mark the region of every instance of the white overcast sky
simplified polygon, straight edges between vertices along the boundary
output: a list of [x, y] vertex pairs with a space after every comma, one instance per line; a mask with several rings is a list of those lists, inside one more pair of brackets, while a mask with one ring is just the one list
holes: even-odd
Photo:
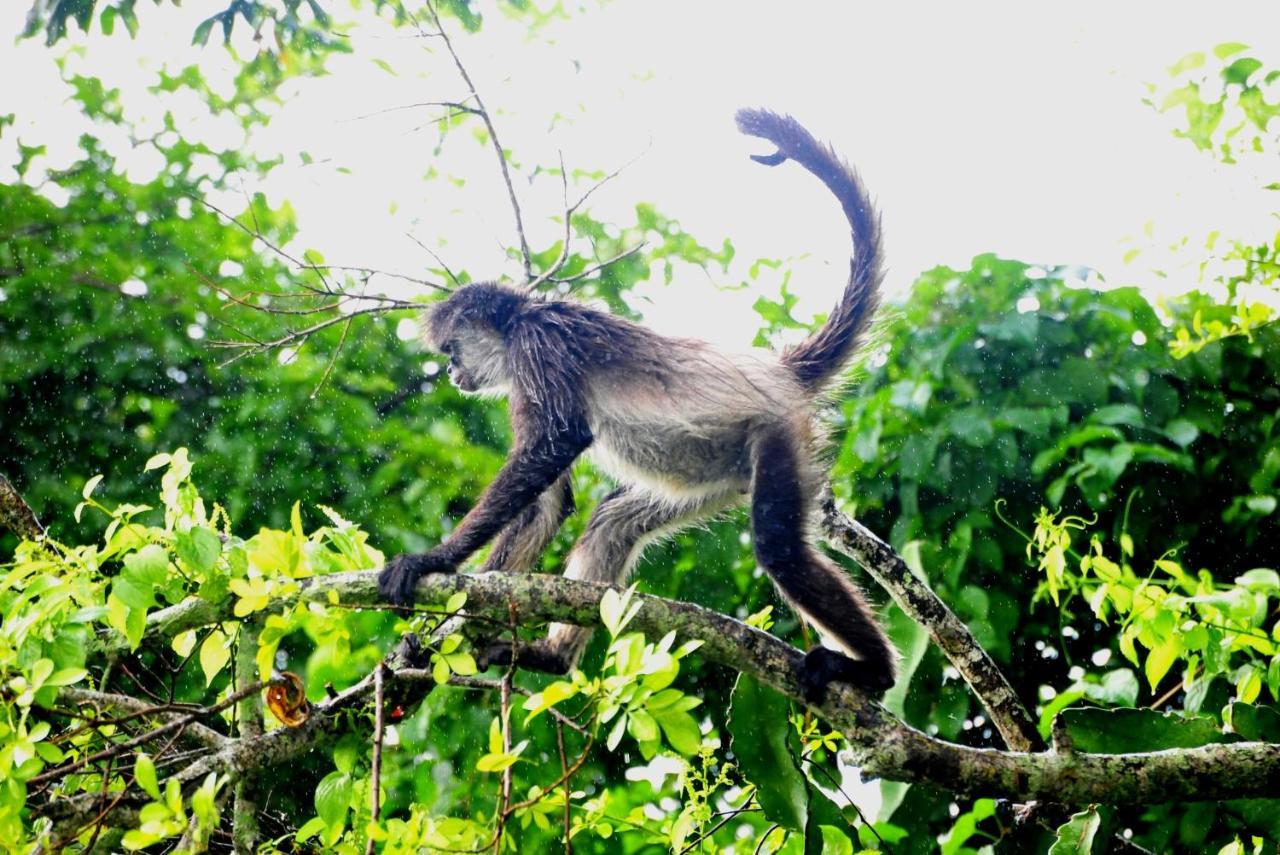
[[[528, 37], [523, 26], [492, 13], [476, 37], [456, 32], [456, 41], [509, 146], [527, 169], [517, 184], [535, 239], [553, 240], [561, 188], [553, 176], [526, 180], [532, 164], [554, 165], [560, 151], [571, 168], [611, 170], [643, 152], [641, 159], [592, 199], [596, 215], [627, 222], [633, 202], [650, 201], [707, 244], [731, 238], [741, 259], [803, 256], [793, 281], [808, 310], [823, 311], [834, 299], [846, 269], [847, 235], [838, 210], [818, 183], [794, 167], [766, 170], [746, 158], [759, 148], [733, 131], [732, 114], [738, 106], [761, 105], [793, 113], [857, 165], [882, 208], [892, 291], [901, 295], [920, 271], [938, 263], [964, 267], [980, 251], [1047, 264], [1081, 264], [1097, 269], [1111, 284], [1153, 283], [1149, 267], [1168, 265], [1153, 246], [1216, 229], [1243, 236], [1275, 234], [1275, 203], [1249, 168], [1224, 168], [1169, 133], [1173, 122], [1141, 104], [1145, 82], [1164, 82], [1166, 67], [1185, 54], [1226, 41], [1243, 41], [1272, 66], [1280, 65], [1280, 6], [1274, 3], [796, 3], [616, 0]], [[369, 22], [350, 29], [355, 54], [333, 60], [330, 77], [289, 84], [290, 99], [247, 146], [287, 160], [263, 184], [246, 179], [245, 189], [294, 202], [303, 230], [299, 243], [322, 250], [329, 261], [417, 272], [429, 262], [406, 232], [438, 248], [447, 261], [482, 277], [516, 273], [500, 249], [513, 240], [509, 210], [489, 151], [461, 138], [436, 153], [433, 130], [414, 131], [431, 113], [424, 110], [366, 114], [419, 101], [457, 99], [464, 93], [451, 69], [406, 32]], [[195, 23], [227, 4], [189, 0], [181, 9], [140, 4], [138, 40], [94, 34], [68, 67], [123, 89], [127, 113], [153, 130], [169, 108], [186, 135], [224, 145], [243, 143], [233, 122], [209, 120], [189, 98], [146, 93], [156, 68], [198, 62], [212, 80], [222, 82], [234, 67], [215, 36], [204, 51], [188, 46]], [[84, 127], [41, 39], [14, 43], [27, 3], [11, 2], [0, 26], [0, 113], [18, 112], [17, 131], [0, 140], [0, 180], [11, 181], [15, 139], [51, 147], [34, 171], [61, 167], [75, 157], [75, 139]], [[739, 282], [742, 269], [725, 274], [683, 270], [671, 288], [650, 287], [652, 321], [665, 329], [745, 345], [755, 327], [750, 294], [716, 292], [710, 282]], [[117, 139], [124, 161], [139, 180], [154, 174], [158, 157]], [[1196, 256], [1182, 256], [1183, 269], [1158, 287], [1177, 290], [1194, 285]], [[432, 168], [467, 180], [464, 187], [418, 180]], [[1150, 250], [1128, 266], [1120, 258], [1134, 245]], [[303, 166], [302, 150], [318, 162]], [[551, 124], [557, 112], [573, 120]]]

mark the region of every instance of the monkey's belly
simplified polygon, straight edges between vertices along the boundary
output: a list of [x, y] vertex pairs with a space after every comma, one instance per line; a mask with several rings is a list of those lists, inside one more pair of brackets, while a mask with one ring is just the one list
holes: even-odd
[[589, 454], [594, 463], [620, 483], [639, 486], [672, 498], [695, 500], [711, 495], [744, 489], [749, 481], [749, 469], [746, 458], [746, 430], [719, 430], [715, 436], [692, 436], [683, 430], [660, 424], [619, 424], [615, 422], [596, 425], [596, 440]]

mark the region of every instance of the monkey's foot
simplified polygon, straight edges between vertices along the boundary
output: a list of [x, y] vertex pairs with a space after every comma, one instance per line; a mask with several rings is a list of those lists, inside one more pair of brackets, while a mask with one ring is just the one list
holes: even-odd
[[834, 681], [846, 683], [877, 698], [893, 685], [894, 680], [892, 674], [867, 662], [853, 659], [838, 651], [819, 646], [807, 652], [798, 678], [803, 696], [810, 703], [821, 704], [825, 698], [828, 685]]
[[397, 555], [385, 564], [378, 578], [379, 594], [385, 600], [397, 606], [410, 606], [414, 604], [416, 585], [421, 576], [428, 573], [453, 573], [456, 569], [455, 565], [430, 553]]
[[507, 639], [489, 644], [479, 657], [478, 665], [481, 670], [491, 667], [507, 668], [513, 664], [513, 651], [515, 655], [514, 664], [523, 669], [543, 672], [558, 675], [566, 675], [571, 669], [571, 663], [567, 657], [549, 648], [544, 641], [531, 644], [514, 643]]

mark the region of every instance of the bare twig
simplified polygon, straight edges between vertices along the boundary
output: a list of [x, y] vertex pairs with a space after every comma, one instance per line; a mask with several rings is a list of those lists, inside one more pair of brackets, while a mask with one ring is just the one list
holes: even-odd
[[572, 787], [571, 776], [569, 772], [563, 725], [557, 720], [556, 727], [557, 746], [563, 782], [563, 842], [566, 855], [572, 855], [570, 803]]
[[433, 21], [438, 36], [444, 44], [469, 92], [469, 97], [463, 101], [473, 101], [475, 106], [471, 111], [478, 115], [485, 124], [491, 144], [495, 151], [514, 216], [517, 234], [520, 244], [525, 281], [532, 279], [532, 257], [525, 230], [521, 211], [504, 149], [499, 138], [490, 113], [485, 106], [464, 64], [461, 60], [441, 22], [434, 3], [427, 0], [426, 7]]
[[231, 694], [221, 702], [184, 715], [126, 741], [46, 771], [29, 779], [28, 786], [35, 786], [48, 781], [58, 780], [93, 763], [117, 756], [159, 738], [179, 731], [199, 719], [215, 715], [235, 705], [245, 698], [263, 689], [269, 682], [257, 682]]
[[278, 349], [304, 340], [326, 328], [345, 322], [357, 316], [387, 312], [391, 310], [384, 306], [376, 306], [352, 311], [343, 315], [327, 319], [302, 329], [291, 331], [285, 335], [273, 340], [264, 342], [248, 341], [216, 340], [210, 342], [211, 346], [226, 349], [246, 350], [250, 353], [257, 353], [273, 349]]
[[340, 354], [346, 342], [353, 319], [349, 316], [342, 328], [339, 341], [332, 352], [321, 377], [312, 391], [310, 397], [315, 399], [327, 380], [331, 375]]
[[[371, 766], [371, 791], [370, 798], [371, 820], [374, 824], [379, 821], [381, 804], [380, 799], [382, 753], [384, 730], [384, 708], [385, 704], [384, 689], [384, 664], [379, 662], [374, 671], [374, 711], [375, 719]], [[366, 845], [366, 855], [374, 855], [376, 842], [371, 836]]]
[[[58, 697], [60, 703], [81, 707], [92, 707], [99, 712], [104, 709], [114, 709], [125, 711], [124, 715], [105, 718], [97, 717], [91, 719], [86, 717], [83, 710], [54, 710], [84, 721], [92, 727], [112, 726], [117, 728], [137, 719], [154, 716], [168, 718], [194, 715], [208, 717], [205, 708], [197, 705], [178, 703], [153, 705], [128, 695], [104, 692], [74, 687], [67, 687], [60, 690]], [[211, 728], [197, 722], [191, 722], [184, 730], [184, 734], [196, 743], [208, 748], [217, 749], [223, 747], [227, 738]], [[60, 734], [60, 740], [69, 737], [72, 733]]]
[[559, 284], [566, 284], [576, 282], [588, 278], [598, 272], [618, 262], [639, 252], [647, 245], [647, 240], [642, 242], [607, 259], [589, 267], [578, 273], [567, 277], [552, 277], [550, 281]]
[[471, 100], [473, 96], [468, 96], [461, 101], [428, 101], [390, 107], [342, 120], [343, 123], [365, 120], [383, 115], [426, 107], [444, 107], [459, 113], [476, 114], [480, 112], [475, 108], [468, 106], [465, 102]]
[[[600, 179], [583, 193], [571, 206], [568, 201], [568, 179], [562, 152], [559, 158], [562, 182], [564, 233], [561, 251], [557, 259], [537, 277], [528, 283], [527, 288], [531, 292], [547, 281], [560, 282], [571, 281], [578, 278], [583, 278], [584, 273], [569, 279], [556, 279], [555, 275], [562, 269], [570, 254], [571, 226], [571, 218], [591, 196], [598, 189], [616, 177], [640, 158], [646, 152], [641, 152], [622, 166]], [[597, 270], [639, 250], [644, 243], [597, 266]]]
[[580, 754], [573, 764], [566, 769], [557, 780], [544, 788], [541, 796], [509, 805], [507, 812], [512, 814], [530, 807], [537, 803], [549, 793], [567, 783], [586, 761], [594, 744], [594, 736], [589, 734]]
[[708, 840], [725, 825], [742, 814], [759, 810], [760, 808], [754, 805], [751, 799], [742, 806], [726, 813], [718, 823], [705, 832], [700, 833], [680, 851], [680, 855], [685, 855], [700, 845], [704, 840]]
[[[500, 716], [502, 736], [502, 749], [505, 754], [510, 754], [511, 749], [510, 720], [512, 683], [515, 659], [513, 655], [512, 664], [502, 678], [500, 685]], [[508, 765], [502, 772], [500, 799], [495, 835], [494, 850], [495, 855], [500, 852], [507, 819], [511, 812], [510, 807], [513, 781], [512, 766]]]
[[462, 283], [454, 272], [440, 255], [415, 236], [410, 233], [406, 233], [406, 236], [432, 257], [443, 270], [455, 287], [461, 287]]
[[[377, 275], [401, 280], [433, 289], [445, 293], [450, 293], [451, 289], [439, 283], [397, 272], [361, 266], [341, 265], [312, 265], [312, 269], [363, 274], [370, 276]], [[362, 296], [357, 299], [378, 300], [404, 308], [421, 308], [421, 304], [417, 302], [379, 295]], [[335, 289], [335, 293], [342, 293], [339, 289]]]
[[301, 270], [312, 270], [320, 280], [323, 286], [322, 288], [299, 283], [303, 287], [330, 296], [333, 292], [322, 270], [311, 263], [300, 260], [266, 238], [257, 226], [256, 212], [250, 204], [250, 212], [255, 224], [253, 228], [246, 226], [237, 219], [202, 197], [191, 196], [187, 198], [204, 206], [215, 213], [225, 221], [237, 227], [254, 239], [260, 242], [273, 253], [291, 263]]

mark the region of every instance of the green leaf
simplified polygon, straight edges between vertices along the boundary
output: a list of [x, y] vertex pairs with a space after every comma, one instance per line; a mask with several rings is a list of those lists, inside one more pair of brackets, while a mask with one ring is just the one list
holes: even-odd
[[1075, 814], [1065, 823], [1057, 829], [1055, 842], [1049, 850], [1049, 855], [1087, 855], [1093, 851], [1093, 844], [1101, 823], [1101, 819], [1095, 807], [1090, 808]]
[[1155, 647], [1149, 653], [1144, 666], [1144, 672], [1152, 692], [1157, 687], [1182, 652], [1182, 647], [1177, 638], [1171, 636]]
[[104, 477], [101, 473], [92, 477], [84, 485], [82, 491], [82, 498], [88, 500]]
[[171, 455], [167, 453], [160, 453], [149, 458], [144, 467], [144, 471], [150, 471], [168, 465], [171, 459]]
[[88, 671], [82, 667], [75, 667], [71, 668], [66, 668], [56, 671], [46, 680], [44, 684], [50, 686], [68, 686], [79, 682], [84, 679], [88, 675]]
[[1232, 730], [1246, 740], [1280, 743], [1280, 708], [1247, 704], [1235, 701], [1230, 704], [1228, 715]]
[[790, 710], [789, 700], [775, 690], [744, 674], [740, 675], [733, 690], [728, 728], [731, 735], [731, 746], [743, 775], [757, 787], [757, 798], [766, 819], [796, 831], [802, 831], [808, 822], [808, 796], [806, 783], [787, 744]]
[[686, 756], [697, 755], [701, 747], [701, 734], [696, 720], [687, 712], [672, 710], [654, 714], [654, 718], [660, 727], [668, 743], [678, 752]]
[[213, 568], [221, 552], [221, 541], [217, 534], [209, 528], [198, 526], [186, 532], [179, 532], [175, 538], [176, 553], [181, 561], [190, 569], [202, 573], [206, 573]]
[[[527, 698], [523, 704], [523, 709], [529, 712], [526, 723], [557, 704], [574, 696], [579, 692], [574, 683], [567, 681], [556, 681], [545, 687], [542, 692], [536, 693]], [[655, 706], [651, 700], [649, 705], [651, 709]]]
[[1215, 719], [1207, 716], [1186, 716], [1175, 713], [1161, 713], [1146, 709], [1105, 710], [1093, 708], [1072, 708], [1061, 712], [1061, 719], [1071, 739], [1075, 751], [1111, 754], [1156, 751], [1175, 748], [1186, 748], [1235, 741], [1236, 737], [1223, 733]]
[[197, 46], [205, 46], [210, 36], [212, 27], [217, 20], [222, 16], [216, 15], [201, 22], [194, 31], [192, 41], [192, 45]]
[[1242, 51], [1248, 49], [1249, 45], [1238, 42], [1225, 42], [1217, 45], [1213, 48], [1213, 52], [1216, 57], [1220, 59], [1225, 59], [1234, 54]]
[[325, 776], [316, 787], [314, 801], [318, 816], [323, 820], [330, 829], [341, 828], [345, 822], [351, 799], [353, 784], [353, 779], [346, 773], [335, 771]]
[[34, 663], [31, 667], [30, 674], [30, 681], [33, 686], [38, 688], [44, 685], [54, 672], [54, 665], [53, 661], [47, 658], [41, 658]]
[[150, 756], [144, 753], [136, 755], [134, 771], [137, 784], [154, 799], [159, 801], [161, 797], [155, 766]]
[[229, 640], [225, 633], [218, 628], [209, 633], [201, 645], [199, 655], [199, 660], [206, 682], [208, 687], [230, 660], [231, 653]]
[[1262, 67], [1262, 62], [1254, 58], [1246, 57], [1237, 60], [1222, 71], [1222, 76], [1225, 81], [1230, 84], [1246, 85], [1249, 77], [1255, 72]]
[[1256, 568], [1246, 572], [1235, 579], [1235, 584], [1244, 586], [1252, 591], [1265, 594], [1280, 594], [1280, 573], [1272, 569], [1266, 568]]

